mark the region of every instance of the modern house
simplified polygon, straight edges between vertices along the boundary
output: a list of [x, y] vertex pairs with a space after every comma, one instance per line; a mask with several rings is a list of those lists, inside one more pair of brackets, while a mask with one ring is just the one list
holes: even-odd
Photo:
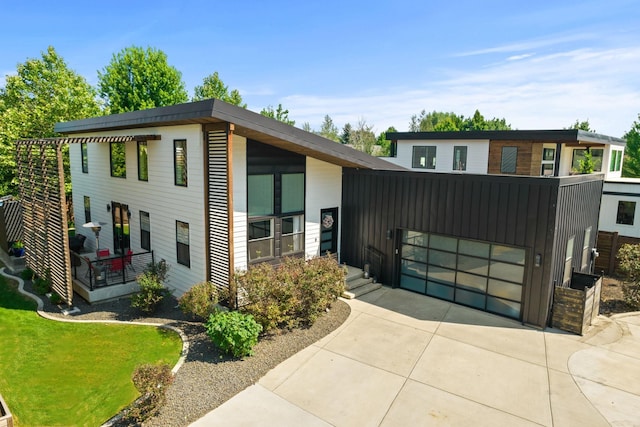
[[591, 154], [595, 172], [603, 172], [606, 179], [620, 177], [626, 141], [621, 139], [579, 130], [510, 130], [504, 131], [417, 132], [388, 133], [386, 138], [392, 141], [392, 155], [387, 160], [415, 171], [428, 172], [516, 175], [539, 176], [566, 176], [580, 173], [580, 162], [584, 159], [587, 152]]
[[[59, 208], [63, 186], [61, 145], [69, 144], [77, 230], [85, 222], [102, 223], [99, 244], [89, 231], [85, 247], [122, 258], [116, 273], [125, 281], [129, 273], [123, 267], [131, 250], [134, 260], [152, 253], [156, 260], [165, 259], [170, 266], [169, 284], [180, 294], [204, 279], [226, 287], [233, 272], [259, 262], [277, 262], [284, 256], [315, 256], [331, 252], [348, 264], [361, 267], [368, 263], [372, 273], [383, 283], [481, 309], [542, 327], [548, 323], [554, 286], [568, 285], [574, 271], [591, 272], [599, 205], [588, 202], [601, 196], [603, 180], [600, 174], [558, 177], [500, 176], [486, 174], [470, 168], [466, 173], [417, 173], [258, 114], [214, 99], [204, 101], [57, 124], [56, 131], [67, 136], [62, 138], [22, 141], [17, 144], [24, 207], [27, 262], [50, 270], [55, 289], [70, 303], [73, 294], [70, 283], [83, 280], [79, 271], [85, 261], [69, 256], [65, 211]], [[98, 273], [83, 273], [99, 290]], [[424, 164], [440, 164], [426, 153]], [[524, 150], [515, 153], [517, 171]], [[86, 260], [103, 268], [104, 260]], [[475, 157], [469, 144], [467, 159]], [[569, 151], [563, 144], [554, 149]], [[523, 143], [533, 148], [543, 144]]]

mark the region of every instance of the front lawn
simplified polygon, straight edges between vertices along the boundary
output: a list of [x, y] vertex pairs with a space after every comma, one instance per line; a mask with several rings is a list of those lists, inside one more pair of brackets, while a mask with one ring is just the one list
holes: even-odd
[[167, 363], [173, 366], [179, 357], [182, 344], [176, 333], [153, 327], [126, 325], [65, 323], [40, 318], [35, 311], [35, 303], [17, 293], [13, 284], [0, 275], [0, 391], [8, 405], [18, 426], [89, 425], [100, 425], [134, 400], [138, 394], [131, 380], [131, 375], [137, 365], [145, 363]]

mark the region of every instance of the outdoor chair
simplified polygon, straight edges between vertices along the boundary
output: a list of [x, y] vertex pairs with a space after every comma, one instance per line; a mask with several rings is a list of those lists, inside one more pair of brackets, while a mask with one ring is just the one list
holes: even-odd
[[109, 265], [109, 272], [115, 274], [121, 273], [124, 268], [123, 259], [121, 258], [114, 258], [110, 260]]
[[130, 249], [129, 249], [124, 259], [125, 265], [125, 267], [130, 269], [131, 271], [135, 272], [135, 269], [132, 264], [132, 259], [133, 251]]
[[110, 251], [107, 247], [106, 249], [98, 249], [96, 252], [98, 258], [107, 257], [111, 256], [110, 255]]

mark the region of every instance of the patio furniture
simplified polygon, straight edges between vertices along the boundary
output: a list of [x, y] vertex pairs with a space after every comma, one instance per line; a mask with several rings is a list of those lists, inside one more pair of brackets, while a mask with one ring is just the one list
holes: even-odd
[[123, 258], [111, 258], [108, 263], [109, 273], [112, 274], [121, 274], [124, 268], [125, 268], [125, 264], [123, 262]]
[[81, 234], [76, 234], [76, 235], [69, 237], [69, 247], [71, 251], [78, 253], [82, 251], [86, 238], [87, 237]]
[[110, 255], [110, 250], [107, 248], [103, 249], [97, 249], [96, 253], [98, 258], [109, 257]]

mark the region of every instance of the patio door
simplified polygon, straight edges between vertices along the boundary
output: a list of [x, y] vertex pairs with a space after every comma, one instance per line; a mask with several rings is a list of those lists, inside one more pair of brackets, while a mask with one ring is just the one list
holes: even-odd
[[128, 205], [112, 201], [111, 205], [113, 225], [113, 232], [114, 252], [118, 254], [124, 254], [130, 247], [130, 238], [129, 215]]

